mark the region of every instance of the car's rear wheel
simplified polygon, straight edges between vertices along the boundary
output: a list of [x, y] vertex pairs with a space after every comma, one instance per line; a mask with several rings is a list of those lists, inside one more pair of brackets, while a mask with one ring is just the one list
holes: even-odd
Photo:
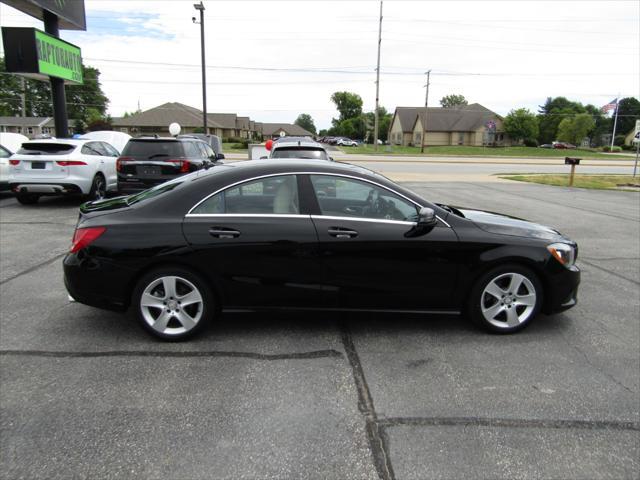
[[542, 304], [543, 289], [539, 279], [530, 269], [519, 265], [506, 265], [493, 269], [485, 274], [477, 281], [472, 290], [469, 301], [469, 313], [472, 321], [486, 330], [497, 333], [512, 333], [525, 328], [538, 313]]
[[166, 340], [181, 340], [189, 337], [201, 330], [214, 311], [214, 304], [213, 297], [205, 282], [197, 275], [186, 269], [176, 268], [159, 269], [149, 273], [140, 279], [135, 290], [133, 299], [137, 315], [144, 328], [152, 334]]
[[32, 193], [18, 193], [17, 195], [16, 193], [16, 198], [19, 203], [26, 205], [30, 205], [35, 204], [38, 202], [40, 195]]
[[100, 200], [105, 199], [107, 195], [106, 184], [106, 180], [102, 174], [99, 173], [95, 175], [90, 191], [88, 195], [89, 200]]

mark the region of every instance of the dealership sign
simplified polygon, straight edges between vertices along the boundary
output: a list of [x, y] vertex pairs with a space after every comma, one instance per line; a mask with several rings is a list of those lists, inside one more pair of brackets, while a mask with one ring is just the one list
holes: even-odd
[[83, 76], [81, 52], [79, 47], [52, 36], [33, 28], [11, 27], [2, 27], [2, 35], [5, 53], [5, 64], [8, 72], [21, 74], [28, 77], [47, 81], [50, 76], [63, 79], [66, 83], [83, 84]]
[[25, 13], [41, 20], [44, 20], [44, 11], [48, 11], [58, 17], [60, 29], [79, 30], [86, 30], [86, 22], [84, 0], [3, 0], [1, 1]]

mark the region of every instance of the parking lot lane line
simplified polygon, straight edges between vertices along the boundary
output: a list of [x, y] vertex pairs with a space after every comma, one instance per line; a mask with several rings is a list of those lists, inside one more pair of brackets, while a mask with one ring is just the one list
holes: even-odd
[[578, 259], [578, 263], [583, 263], [598, 269], [618, 278], [622, 279], [640, 286], [640, 282], [622, 275], [611, 270], [586, 260], [584, 258]]
[[388, 442], [384, 430], [380, 427], [374, 406], [373, 401], [351, 333], [347, 325], [341, 322], [340, 327], [341, 339], [348, 359], [351, 366], [354, 380], [358, 396], [358, 408], [365, 420], [366, 430], [374, 463], [379, 476], [381, 480], [392, 480], [396, 478], [390, 460], [387, 446]]
[[[493, 186], [487, 186], [480, 183], [472, 183], [460, 182], [472, 187], [479, 187], [493, 191], [497, 191], [503, 194], [514, 196], [520, 198], [524, 198], [558, 206], [559, 203], [529, 195], [526, 195], [520, 192], [516, 193], [497, 188]], [[597, 214], [633, 222], [640, 223], [639, 219], [635, 217], [630, 217], [593, 209], [583, 208], [567, 204], [562, 204], [561, 207], [582, 211], [589, 213]], [[558, 187], [550, 187], [554, 189]]]
[[342, 353], [332, 349], [284, 354], [264, 354], [253, 352], [223, 351], [108, 351], [83, 352], [61, 351], [27, 350], [0, 350], [0, 356], [27, 356], [42, 357], [75, 358], [116, 357], [175, 357], [184, 358], [207, 357], [243, 358], [272, 361], [279, 360], [311, 359], [322, 358], [334, 358], [343, 357]]
[[67, 253], [62, 253], [52, 258], [31, 267], [10, 277], [0, 281], [0, 285], [2, 285], [34, 271], [51, 264], [58, 260], [62, 259]]
[[430, 427], [441, 426], [464, 426], [487, 427], [524, 428], [578, 429], [599, 430], [634, 431], [640, 431], [640, 422], [620, 421], [588, 420], [546, 419], [523, 419], [501, 418], [471, 417], [396, 417], [378, 420], [379, 425], [384, 428], [400, 426]]

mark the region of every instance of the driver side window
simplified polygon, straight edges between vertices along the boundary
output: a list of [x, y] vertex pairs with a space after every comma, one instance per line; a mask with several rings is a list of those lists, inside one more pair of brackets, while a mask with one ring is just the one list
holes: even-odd
[[353, 179], [333, 176], [317, 175], [310, 175], [311, 180], [322, 215], [348, 217], [356, 217], [372, 219], [381, 219], [403, 221], [416, 221], [418, 212], [416, 205], [393, 193], [386, 189], [370, 183]]

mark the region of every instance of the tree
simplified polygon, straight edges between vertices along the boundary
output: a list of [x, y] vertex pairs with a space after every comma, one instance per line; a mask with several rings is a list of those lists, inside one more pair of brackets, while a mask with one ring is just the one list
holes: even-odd
[[444, 96], [440, 101], [441, 106], [444, 108], [457, 108], [468, 105], [468, 101], [466, 99], [463, 95], [453, 94], [449, 94], [451, 95]]
[[335, 105], [340, 115], [338, 119], [333, 119], [332, 122], [335, 127], [341, 122], [347, 119], [354, 118], [360, 116], [362, 113], [363, 100], [359, 95], [354, 93], [344, 91], [342, 92], [336, 92], [331, 96], [331, 100]]
[[618, 117], [617, 121], [616, 132], [621, 134], [626, 135], [635, 128], [635, 124], [636, 120], [640, 119], [640, 101], [632, 97], [628, 97], [620, 100], [618, 108]]
[[576, 114], [583, 113], [586, 111], [584, 106], [580, 103], [571, 101], [564, 97], [548, 97], [544, 105], [540, 106], [538, 119], [539, 131], [539, 135], [538, 139], [540, 144], [550, 143], [557, 139], [559, 125], [563, 119], [571, 117]]
[[539, 132], [538, 121], [535, 114], [524, 108], [522, 108], [515, 110], [511, 110], [505, 118], [503, 123], [504, 131], [513, 139], [518, 141], [523, 140], [532, 140], [537, 138]]
[[303, 113], [298, 116], [294, 123], [295, 124], [316, 135], [316, 128], [313, 119], [309, 114]]
[[[12, 116], [21, 115], [22, 102], [20, 94], [25, 93], [25, 116], [53, 116], [50, 82], [27, 79], [23, 82], [19, 75], [5, 74], [4, 58], [0, 57], [0, 114]], [[87, 124], [89, 118], [88, 110], [92, 109], [98, 111], [103, 120], [109, 102], [101, 87], [99, 80], [100, 71], [94, 68], [83, 66], [84, 85], [65, 85], [68, 117], [73, 120], [78, 119]]]
[[326, 129], [321, 129], [318, 133], [319, 136], [324, 137], [328, 135], [328, 130]]
[[595, 126], [595, 121], [590, 114], [582, 113], [574, 116], [564, 118], [560, 123], [558, 127], [558, 139], [562, 141], [571, 143], [578, 146], [582, 141]]

